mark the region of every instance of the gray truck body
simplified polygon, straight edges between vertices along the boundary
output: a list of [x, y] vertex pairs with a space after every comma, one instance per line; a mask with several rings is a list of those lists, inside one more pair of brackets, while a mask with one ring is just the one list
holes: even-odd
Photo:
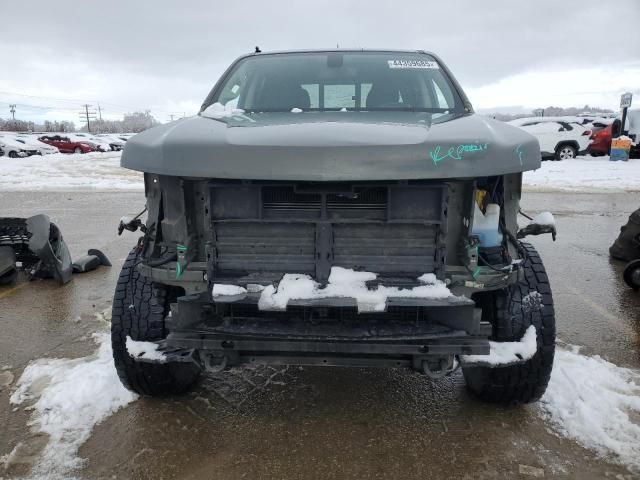
[[[488, 354], [491, 325], [482, 319], [482, 308], [472, 300], [475, 294], [508, 287], [518, 280], [521, 256], [516, 238], [522, 172], [540, 167], [539, 141], [515, 127], [476, 115], [460, 89], [465, 112], [437, 115], [413, 111], [293, 112], [251, 112], [209, 118], [202, 113], [137, 134], [126, 143], [121, 166], [144, 172], [148, 214], [140, 250], [139, 272], [176, 293], [167, 322], [168, 337], [161, 342], [173, 362], [196, 362], [211, 368], [257, 361], [292, 364], [408, 366], [425, 371], [451, 371], [455, 354]], [[270, 311], [259, 308], [260, 291], [250, 288], [276, 286], [286, 273], [305, 274], [324, 286], [333, 266], [378, 273], [370, 287], [389, 286], [413, 288], [421, 274], [432, 273], [457, 296], [446, 299], [388, 298], [383, 312], [359, 313], [355, 300], [343, 297], [291, 301], [282, 311]], [[478, 249], [471, 231], [478, 191], [500, 206], [503, 243], [495, 249]], [[237, 285], [248, 289], [244, 294], [212, 298], [213, 284]]]
[[436, 179], [502, 175], [540, 168], [539, 143], [534, 137], [518, 128], [474, 114], [463, 115], [441, 123], [431, 123], [429, 114], [405, 112], [307, 112], [303, 113], [267, 113], [216, 119], [197, 116], [166, 124], [136, 135], [127, 142], [122, 158], [122, 167], [162, 175], [235, 179], [329, 181]]

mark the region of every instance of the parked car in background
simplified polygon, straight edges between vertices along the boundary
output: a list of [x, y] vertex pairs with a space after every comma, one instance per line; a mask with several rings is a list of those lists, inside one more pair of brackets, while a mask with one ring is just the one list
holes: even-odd
[[103, 152], [112, 151], [110, 144], [106, 141], [92, 134], [86, 133], [74, 133], [69, 135], [70, 139], [75, 141], [82, 142], [87, 142], [95, 145], [97, 150]]
[[94, 152], [98, 150], [97, 146], [91, 142], [87, 141], [79, 141], [73, 140], [67, 136], [55, 135], [45, 135], [38, 138], [39, 142], [40, 141], [58, 148], [61, 153], [74, 153], [78, 154], [85, 153]]
[[126, 141], [119, 137], [115, 134], [99, 134], [98, 137], [101, 141], [108, 143], [112, 151], [119, 151], [123, 150]]
[[42, 142], [30, 135], [24, 134], [19, 134], [14, 137], [16, 141], [25, 145], [29, 148], [37, 150], [39, 155], [46, 155], [51, 154], [60, 153], [59, 149], [54, 146]]
[[597, 156], [608, 155], [610, 151], [612, 135], [612, 125], [610, 124], [604, 128], [594, 131], [591, 136], [591, 143], [589, 146], [589, 153], [593, 156]]
[[3, 146], [4, 154], [12, 158], [16, 158], [25, 157], [32, 155], [38, 154], [38, 151], [34, 148], [28, 146], [24, 143], [18, 142], [13, 136], [5, 135], [0, 135], [0, 142]]
[[[630, 151], [630, 158], [640, 158], [640, 145], [638, 145], [638, 132], [640, 132], [640, 113], [637, 114], [637, 120], [633, 115], [634, 111], [631, 111], [626, 123], [624, 131], [622, 129], [621, 119], [612, 119], [612, 123], [608, 124], [604, 128], [594, 131], [591, 136], [591, 143], [589, 147], [589, 151], [592, 156], [610, 155], [611, 143], [612, 139], [624, 134], [628, 136], [633, 141]], [[638, 122], [638, 126], [634, 126], [634, 122]]]
[[586, 153], [590, 143], [591, 130], [587, 128], [582, 124], [564, 119], [558, 120], [553, 117], [531, 117], [517, 119], [507, 123], [521, 128], [536, 137], [540, 144], [541, 153], [543, 159], [548, 159], [561, 160], [575, 158], [577, 155]]

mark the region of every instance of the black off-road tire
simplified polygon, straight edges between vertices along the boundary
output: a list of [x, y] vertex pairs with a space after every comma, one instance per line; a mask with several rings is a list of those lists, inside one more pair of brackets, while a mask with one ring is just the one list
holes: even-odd
[[198, 365], [187, 363], [173, 363], [157, 364], [138, 362], [127, 353], [126, 342], [127, 336], [139, 341], [155, 341], [166, 337], [164, 322], [169, 310], [170, 292], [165, 286], [154, 284], [136, 269], [140, 256], [135, 248], [128, 256], [124, 264], [117, 283], [113, 301], [111, 334], [114, 362], [119, 377], [124, 386], [130, 390], [142, 395], [153, 396], [160, 396], [180, 394], [189, 390], [197, 382], [200, 372]]
[[12, 269], [11, 271], [7, 272], [6, 272], [2, 275], [0, 275], [0, 285], [10, 285], [14, 283], [17, 279], [18, 275], [18, 273], [17, 269]]
[[[538, 400], [546, 390], [552, 370], [555, 347], [555, 315], [552, 294], [548, 278], [542, 261], [534, 247], [526, 243], [520, 243], [526, 255], [524, 262], [524, 278], [506, 290], [484, 293], [476, 299], [478, 305], [482, 307], [483, 320], [488, 321], [493, 325], [493, 331], [491, 340], [501, 342], [521, 340], [529, 325], [535, 326], [537, 338], [537, 351], [531, 359], [515, 365], [495, 368], [463, 365], [463, 373], [469, 390], [482, 400], [507, 405], [527, 403]], [[541, 296], [538, 301], [531, 297], [523, 302], [531, 292], [538, 292]]]

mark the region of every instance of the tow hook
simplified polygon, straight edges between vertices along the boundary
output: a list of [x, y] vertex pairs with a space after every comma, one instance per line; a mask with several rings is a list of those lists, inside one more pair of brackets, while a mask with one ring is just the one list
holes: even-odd
[[201, 354], [201, 358], [204, 366], [208, 373], [218, 373], [223, 371], [226, 369], [228, 362], [228, 358], [226, 355], [222, 356], [215, 356], [211, 354]]
[[443, 378], [456, 370], [458, 365], [453, 356], [445, 357], [436, 360], [422, 360], [422, 372], [431, 379], [435, 380]]

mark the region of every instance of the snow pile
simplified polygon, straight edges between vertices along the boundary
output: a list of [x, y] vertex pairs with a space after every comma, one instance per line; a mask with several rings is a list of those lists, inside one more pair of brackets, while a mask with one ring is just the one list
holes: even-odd
[[540, 213], [531, 220], [528, 224], [535, 224], [543, 226], [555, 226], [556, 224], [554, 216], [551, 212], [546, 211]]
[[490, 355], [460, 355], [461, 362], [466, 365], [473, 364], [497, 366], [507, 365], [517, 363], [532, 358], [537, 350], [536, 330], [534, 325], [530, 325], [525, 332], [520, 341], [508, 342], [498, 342], [490, 341]]
[[165, 360], [165, 355], [158, 350], [159, 345], [152, 342], [134, 340], [129, 336], [126, 337], [126, 347], [127, 351], [132, 358], [137, 359], [141, 358], [150, 360], [154, 360], [162, 362]]
[[451, 297], [451, 293], [444, 283], [429, 275], [423, 275], [418, 279], [426, 284], [408, 289], [402, 289], [395, 287], [379, 286], [375, 289], [369, 290], [365, 283], [376, 279], [377, 274], [369, 272], [360, 272], [340, 267], [332, 267], [327, 286], [323, 288], [308, 275], [300, 274], [285, 274], [276, 288], [272, 285], [265, 288], [262, 292], [258, 305], [260, 310], [284, 310], [290, 300], [303, 299], [308, 300], [326, 298], [355, 298], [359, 311], [384, 311], [388, 297], [399, 297], [441, 299]]
[[609, 156], [595, 157], [578, 156], [577, 158], [558, 161], [544, 161], [538, 170], [525, 172], [523, 176], [523, 184], [528, 191], [551, 191], [555, 190], [574, 191], [597, 191], [601, 190], [640, 191], [640, 160], [632, 159], [627, 162], [619, 161], [615, 162], [609, 161]]
[[231, 117], [243, 114], [244, 110], [237, 108], [234, 106], [225, 106], [218, 102], [216, 102], [208, 106], [200, 115], [207, 118], [218, 119]]
[[34, 410], [30, 424], [35, 430], [49, 435], [49, 440], [34, 470], [34, 476], [69, 478], [68, 472], [82, 466], [82, 459], [77, 457], [78, 448], [88, 439], [94, 426], [102, 421], [122, 407], [135, 400], [137, 396], [124, 388], [118, 378], [113, 362], [110, 336], [105, 333], [94, 335], [99, 346], [98, 351], [89, 357], [74, 359], [40, 359], [29, 364], [22, 374], [10, 399], [12, 404], [18, 405], [31, 400], [36, 400], [33, 406]]
[[212, 291], [212, 296], [214, 297], [223, 296], [227, 296], [242, 295], [247, 293], [247, 289], [240, 286], [235, 285], [221, 284], [214, 284]]
[[554, 366], [548, 388], [541, 401], [543, 415], [559, 433], [572, 439], [587, 448], [594, 450], [601, 456], [613, 456], [613, 460], [627, 466], [637, 473], [640, 472], [640, 372], [616, 366], [598, 356], [591, 357], [580, 355], [577, 346], [567, 350], [562, 349], [556, 350]]
[[0, 158], [0, 191], [63, 190], [137, 190], [142, 191], [144, 187], [141, 173], [119, 167], [121, 152], [112, 152], [100, 153], [96, 152], [85, 154], [53, 154], [44, 156], [36, 155], [26, 158], [10, 158], [5, 156]]
[[626, 141], [630, 142], [631, 145], [636, 145], [631, 138], [625, 135], [620, 135], [620, 136], [615, 139], [617, 140]]

